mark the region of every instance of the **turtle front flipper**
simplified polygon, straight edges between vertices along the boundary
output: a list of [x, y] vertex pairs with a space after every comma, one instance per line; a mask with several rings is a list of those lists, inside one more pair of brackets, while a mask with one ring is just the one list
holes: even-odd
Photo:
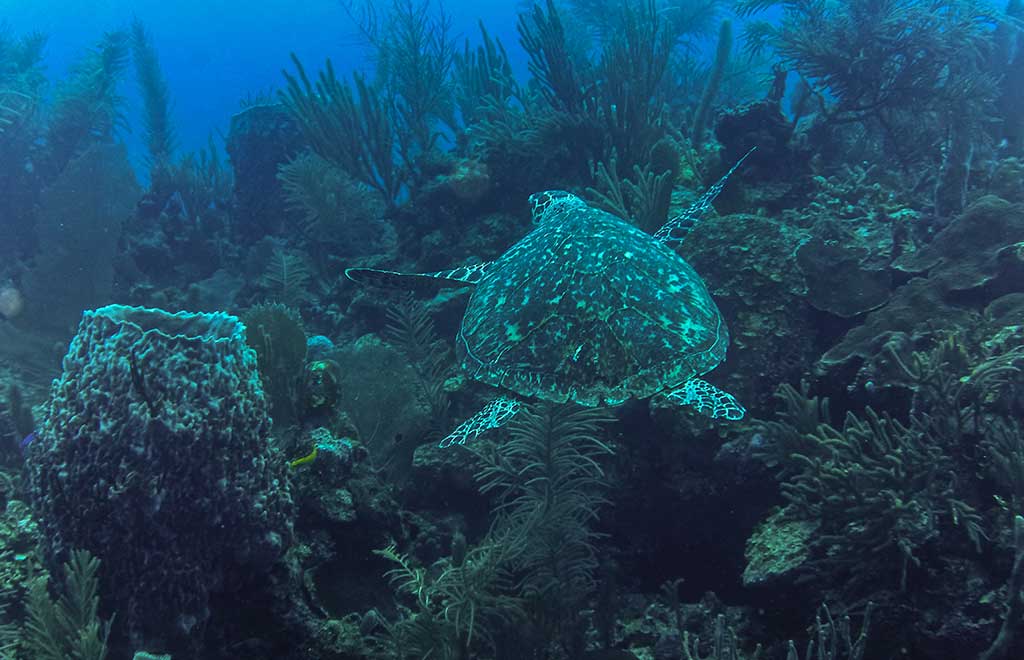
[[438, 288], [459, 287], [477, 284], [486, 274], [487, 268], [494, 262], [486, 262], [479, 264], [465, 266], [450, 270], [426, 273], [411, 273], [369, 268], [350, 268], [345, 271], [346, 277], [357, 283], [370, 286], [418, 291], [433, 290]]
[[730, 394], [701, 379], [692, 378], [676, 389], [666, 393], [666, 397], [674, 403], [690, 406], [700, 412], [713, 418], [724, 418], [728, 420], [741, 420], [746, 412], [744, 407]]
[[518, 413], [522, 406], [521, 402], [511, 397], [500, 397], [489, 402], [484, 408], [461, 424], [440, 442], [439, 446], [444, 449], [455, 444], [463, 444], [467, 441], [475, 439], [488, 430], [502, 426]]
[[744, 161], [757, 147], [753, 147], [732, 166], [728, 172], [706, 190], [693, 204], [680, 214], [667, 222], [654, 233], [654, 238], [674, 249], [681, 245], [692, 228], [700, 221], [702, 217], [711, 207], [713, 202], [724, 187], [729, 178]]

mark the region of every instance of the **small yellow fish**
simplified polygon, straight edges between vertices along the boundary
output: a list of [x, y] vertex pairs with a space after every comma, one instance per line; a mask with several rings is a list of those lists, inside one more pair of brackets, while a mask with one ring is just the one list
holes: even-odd
[[316, 459], [318, 451], [317, 447], [314, 446], [313, 450], [308, 454], [296, 459], [289, 462], [289, 465], [292, 469], [302, 465], [312, 463]]

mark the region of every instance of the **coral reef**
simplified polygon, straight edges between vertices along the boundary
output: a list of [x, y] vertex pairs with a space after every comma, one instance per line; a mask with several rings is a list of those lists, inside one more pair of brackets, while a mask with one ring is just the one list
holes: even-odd
[[[460, 7], [431, 0], [340, 3], [365, 52], [332, 49], [317, 71], [285, 57], [279, 88], [247, 92], [227, 131], [189, 153], [196, 116], [177, 117], [172, 100], [193, 102], [191, 59], [160, 52], [165, 22], [127, 20], [73, 57], [65, 75], [46, 58], [45, 35], [0, 28], [0, 655], [7, 660], [54, 657], [325, 660], [382, 658], [629, 660], [1021, 657], [1024, 565], [1024, 159], [1021, 2], [854, 0], [850, 2], [546, 0], [493, 9], [519, 13], [503, 31], [483, 23], [462, 44]], [[351, 266], [430, 273], [460, 263], [485, 267], [531, 230], [531, 194], [561, 189], [653, 235], [742, 157], [745, 162], [676, 249], [700, 276], [727, 326], [730, 345], [714, 377], [749, 408], [745, 420], [728, 425], [688, 415], [660, 397], [594, 410], [536, 404], [526, 386], [511, 424], [466, 448], [438, 449], [438, 440], [484, 399], [454, 359], [466, 307], [465, 289], [420, 288], [404, 298], [354, 286], [343, 274]], [[508, 283], [511, 298], [473, 311], [501, 338], [512, 298], [538, 311], [531, 321], [551, 329], [553, 299], [581, 306], [579, 280], [620, 292], [626, 310], [636, 307], [611, 264], [644, 259], [612, 250], [570, 263], [561, 288], [539, 297], [534, 283]], [[531, 376], [550, 380], [558, 363], [598, 377], [579, 343], [533, 330]], [[584, 222], [557, 250], [593, 247], [598, 232]], [[247, 22], [235, 20], [218, 29], [244, 55]], [[653, 299], [643, 312], [688, 325]], [[629, 282], [661, 277], [640, 267]]]

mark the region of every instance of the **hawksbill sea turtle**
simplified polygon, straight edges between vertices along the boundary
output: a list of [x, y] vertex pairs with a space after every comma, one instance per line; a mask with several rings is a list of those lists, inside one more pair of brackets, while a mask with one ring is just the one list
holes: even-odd
[[494, 261], [431, 273], [409, 273], [367, 268], [347, 268], [346, 276], [357, 283], [390, 288], [420, 289], [441, 286], [474, 286], [457, 338], [457, 355], [462, 369], [474, 379], [515, 394], [498, 396], [441, 441], [441, 447], [460, 444], [510, 420], [522, 406], [519, 396], [559, 402], [572, 401], [585, 406], [613, 405], [658, 394], [679, 405], [687, 405], [714, 418], [741, 419], [746, 411], [734, 397], [700, 378], [724, 360], [728, 343], [726, 324], [699, 275], [675, 251], [750, 151], [692, 205], [651, 235], [607, 212], [592, 207], [576, 196], [564, 191], [545, 191], [529, 197], [535, 228]]

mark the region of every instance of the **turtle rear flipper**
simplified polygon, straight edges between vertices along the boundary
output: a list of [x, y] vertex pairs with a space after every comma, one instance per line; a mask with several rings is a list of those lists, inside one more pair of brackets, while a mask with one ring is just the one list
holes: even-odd
[[378, 287], [418, 291], [427, 291], [439, 288], [459, 287], [476, 284], [485, 276], [487, 268], [493, 262], [487, 262], [469, 266], [465, 266], [450, 270], [427, 273], [406, 273], [388, 270], [358, 267], [346, 269], [345, 274], [349, 279], [359, 284]]
[[501, 426], [508, 422], [522, 408], [522, 403], [517, 399], [510, 397], [500, 397], [489, 402], [484, 408], [461, 424], [440, 442], [439, 446], [444, 449], [455, 444], [463, 444], [478, 437], [484, 432]]
[[723, 418], [734, 421], [742, 419], [745, 413], [745, 408], [730, 394], [699, 378], [692, 378], [684, 383], [681, 387], [666, 393], [666, 397], [674, 403], [691, 406], [700, 412], [713, 418]]

